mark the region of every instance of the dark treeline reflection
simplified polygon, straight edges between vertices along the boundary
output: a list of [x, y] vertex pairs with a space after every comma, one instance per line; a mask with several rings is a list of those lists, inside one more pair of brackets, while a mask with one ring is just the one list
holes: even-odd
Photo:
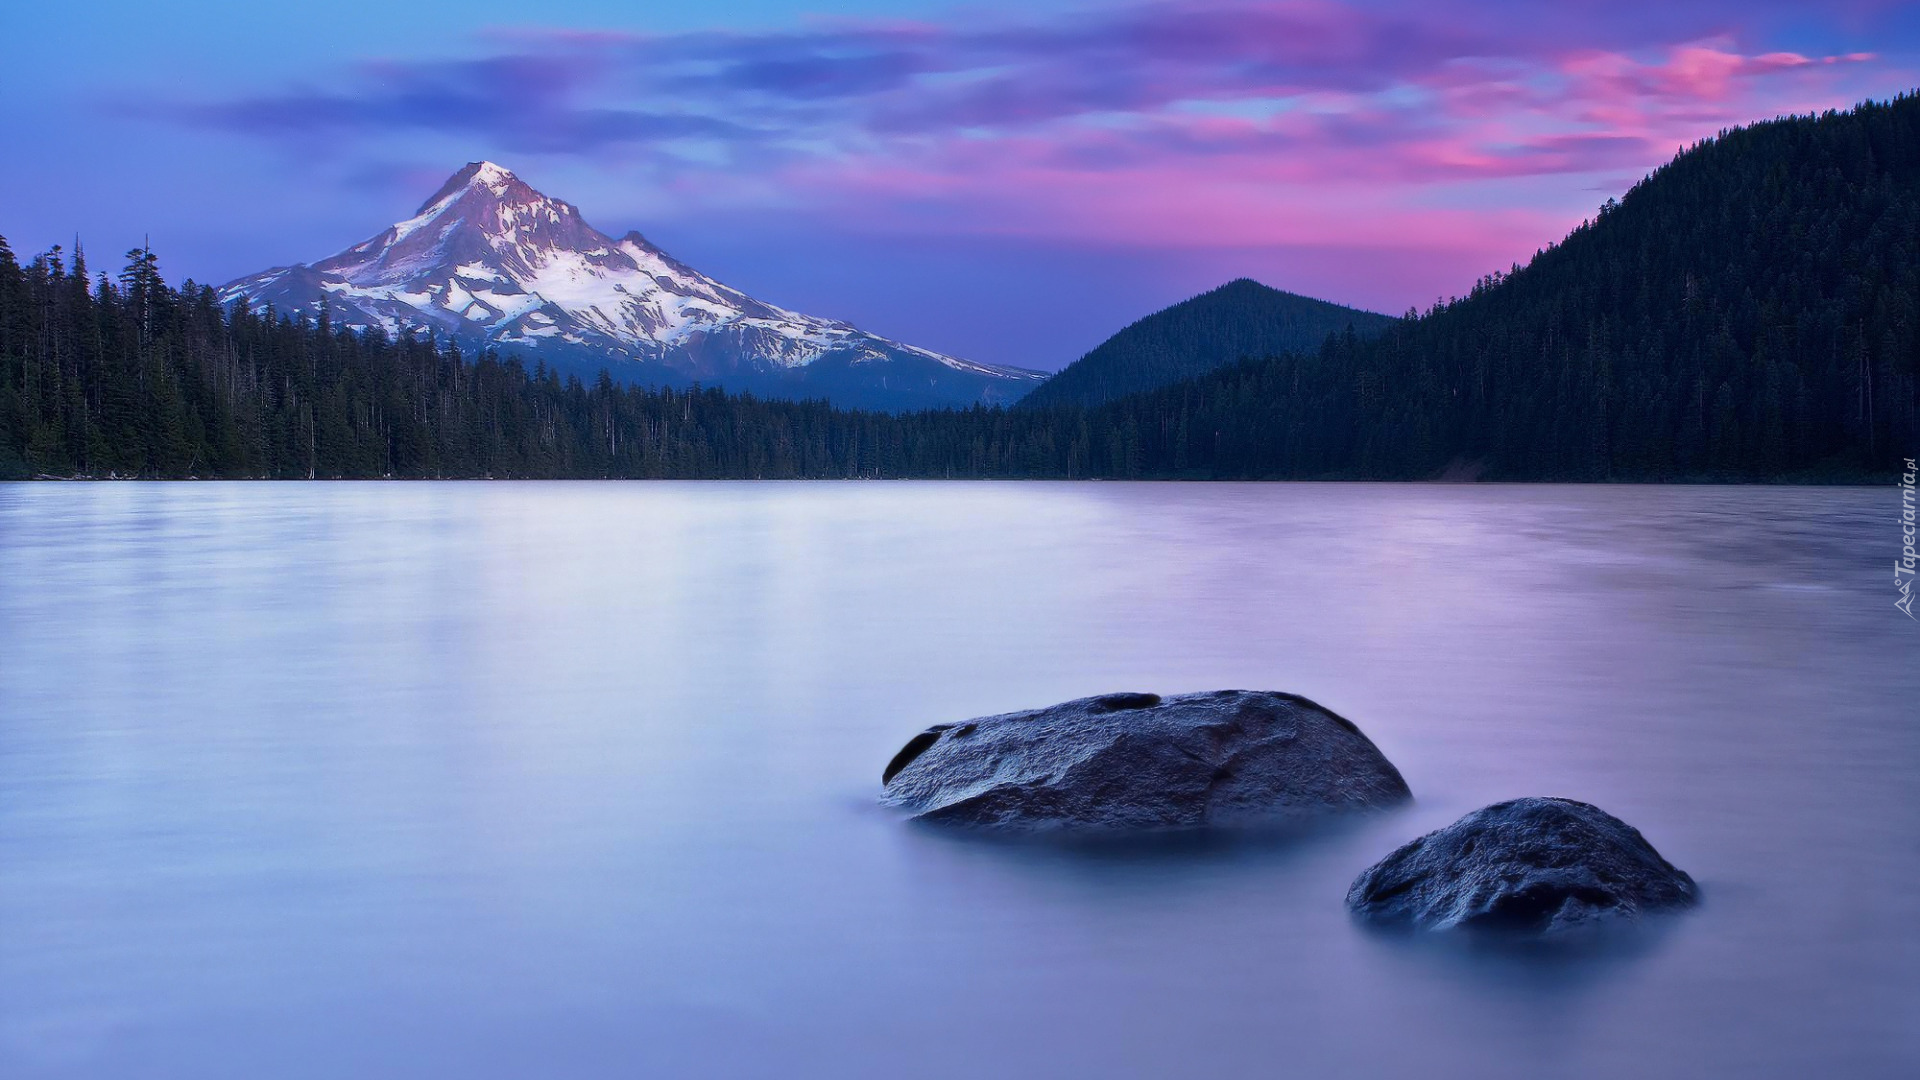
[[1468, 295], [1397, 321], [1375, 339], [1336, 333], [1315, 352], [1241, 361], [1213, 373], [1090, 408], [968, 409], [893, 416], [702, 390], [624, 387], [604, 374], [591, 383], [488, 353], [471, 359], [448, 346], [221, 308], [205, 285], [167, 286], [151, 250], [134, 250], [117, 276], [91, 276], [81, 253], [51, 249], [23, 265], [0, 240], [0, 475], [268, 477], [683, 477], [1422, 478], [1463, 470], [1513, 480], [1633, 480], [1846, 477], [1889, 472], [1916, 446], [1916, 375], [1920, 354], [1920, 96], [1754, 125], [1693, 146], [1527, 265], [1480, 280]]

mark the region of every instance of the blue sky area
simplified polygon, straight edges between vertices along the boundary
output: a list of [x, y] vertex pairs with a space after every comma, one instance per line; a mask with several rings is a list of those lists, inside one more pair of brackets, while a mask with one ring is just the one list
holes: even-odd
[[466, 160], [495, 159], [612, 234], [636, 228], [690, 264], [764, 299], [977, 360], [1056, 369], [1137, 316], [1234, 277], [1394, 313], [1467, 288], [1476, 275], [1522, 260], [1690, 142], [1733, 123], [1892, 96], [1920, 84], [1920, 16], [1907, 4], [1643, 3], [1264, 2], [959, 5], [917, 2], [563, 3], [106, 3], [10, 5], [0, 21], [1, 232], [23, 258], [79, 236], [100, 268], [149, 235], [170, 277], [220, 283], [258, 268], [326, 257], [403, 217]]

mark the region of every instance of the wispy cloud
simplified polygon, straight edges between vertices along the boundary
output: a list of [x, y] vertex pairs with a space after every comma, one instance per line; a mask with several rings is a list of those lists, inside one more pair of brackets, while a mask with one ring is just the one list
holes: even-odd
[[607, 91], [610, 72], [597, 62], [604, 57], [549, 51], [498, 55], [469, 61], [408, 62], [389, 60], [361, 64], [341, 89], [295, 88], [221, 102], [175, 105], [164, 111], [184, 122], [275, 140], [352, 139], [382, 133], [420, 131], [466, 134], [507, 149], [535, 152], [586, 153], [611, 145], [688, 139], [753, 140], [756, 132], [723, 116], [618, 103]]
[[[170, 119], [254, 138], [352, 148], [421, 130], [468, 139], [476, 152], [644, 160], [649, 181], [685, 200], [768, 192], [871, 225], [1006, 231], [1169, 244], [1313, 243], [1342, 235], [1360, 242], [1505, 245], [1540, 224], [1540, 211], [1479, 205], [1460, 187], [1559, 174], [1640, 173], [1689, 140], [1739, 120], [1848, 102], [1883, 65], [1868, 51], [1800, 52], [1767, 37], [1766, 5], [1706, 4], [1610, 4], [1449, 6], [1316, 0], [1252, 0], [1214, 4], [1151, 3], [1046, 20], [822, 23], [779, 32], [654, 35], [497, 29], [479, 36], [472, 60], [370, 60], [348, 71], [314, 73], [314, 84], [166, 107]], [[1843, 4], [1836, 25], [1871, 29], [1885, 5]]]

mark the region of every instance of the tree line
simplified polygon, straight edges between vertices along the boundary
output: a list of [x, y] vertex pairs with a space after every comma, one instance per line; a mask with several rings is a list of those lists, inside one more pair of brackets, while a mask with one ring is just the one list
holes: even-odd
[[346, 330], [331, 323], [221, 307], [206, 285], [168, 286], [150, 249], [131, 250], [115, 275], [91, 273], [82, 252], [54, 248], [23, 262], [0, 239], [0, 476], [301, 478], [568, 477], [755, 478], [923, 477], [1412, 479], [1455, 474], [1519, 480], [1763, 480], [1882, 476], [1915, 451], [1920, 334], [1920, 98], [1906, 94], [1889, 102], [1736, 128], [1688, 149], [1529, 263], [1482, 279], [1465, 295], [1395, 321], [1378, 335], [1330, 334], [1319, 348], [1252, 360], [1092, 407], [975, 408], [892, 415], [718, 391], [624, 386], [605, 373], [589, 383], [490, 352], [465, 357], [453, 343]]

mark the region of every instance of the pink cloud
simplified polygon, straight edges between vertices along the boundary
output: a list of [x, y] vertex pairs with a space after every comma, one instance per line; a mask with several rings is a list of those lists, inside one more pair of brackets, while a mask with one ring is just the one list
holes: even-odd
[[[1867, 94], [1882, 64], [1868, 51], [1821, 55], [1749, 42], [1739, 6], [1645, 5], [1636, 18], [1614, 17], [1621, 4], [1462, 9], [1302, 0], [1202, 4], [1152, 3], [1047, 20], [913, 23], [841, 20], [784, 31], [646, 35], [586, 32], [493, 32], [484, 39], [495, 52], [469, 61], [367, 63], [323, 92], [295, 89], [188, 108], [186, 119], [262, 138], [292, 137], [350, 148], [430, 131], [471, 138], [475, 154], [575, 155], [628, 166], [654, 206], [692, 215], [733, 206], [784, 207], [866, 230], [1007, 234], [1092, 244], [1152, 247], [1342, 246], [1428, 252], [1498, 267], [1555, 237], [1597, 203], [1592, 189], [1644, 174], [1679, 146], [1741, 121], [1844, 104]], [[1516, 204], [1514, 181], [1538, 180]]]

